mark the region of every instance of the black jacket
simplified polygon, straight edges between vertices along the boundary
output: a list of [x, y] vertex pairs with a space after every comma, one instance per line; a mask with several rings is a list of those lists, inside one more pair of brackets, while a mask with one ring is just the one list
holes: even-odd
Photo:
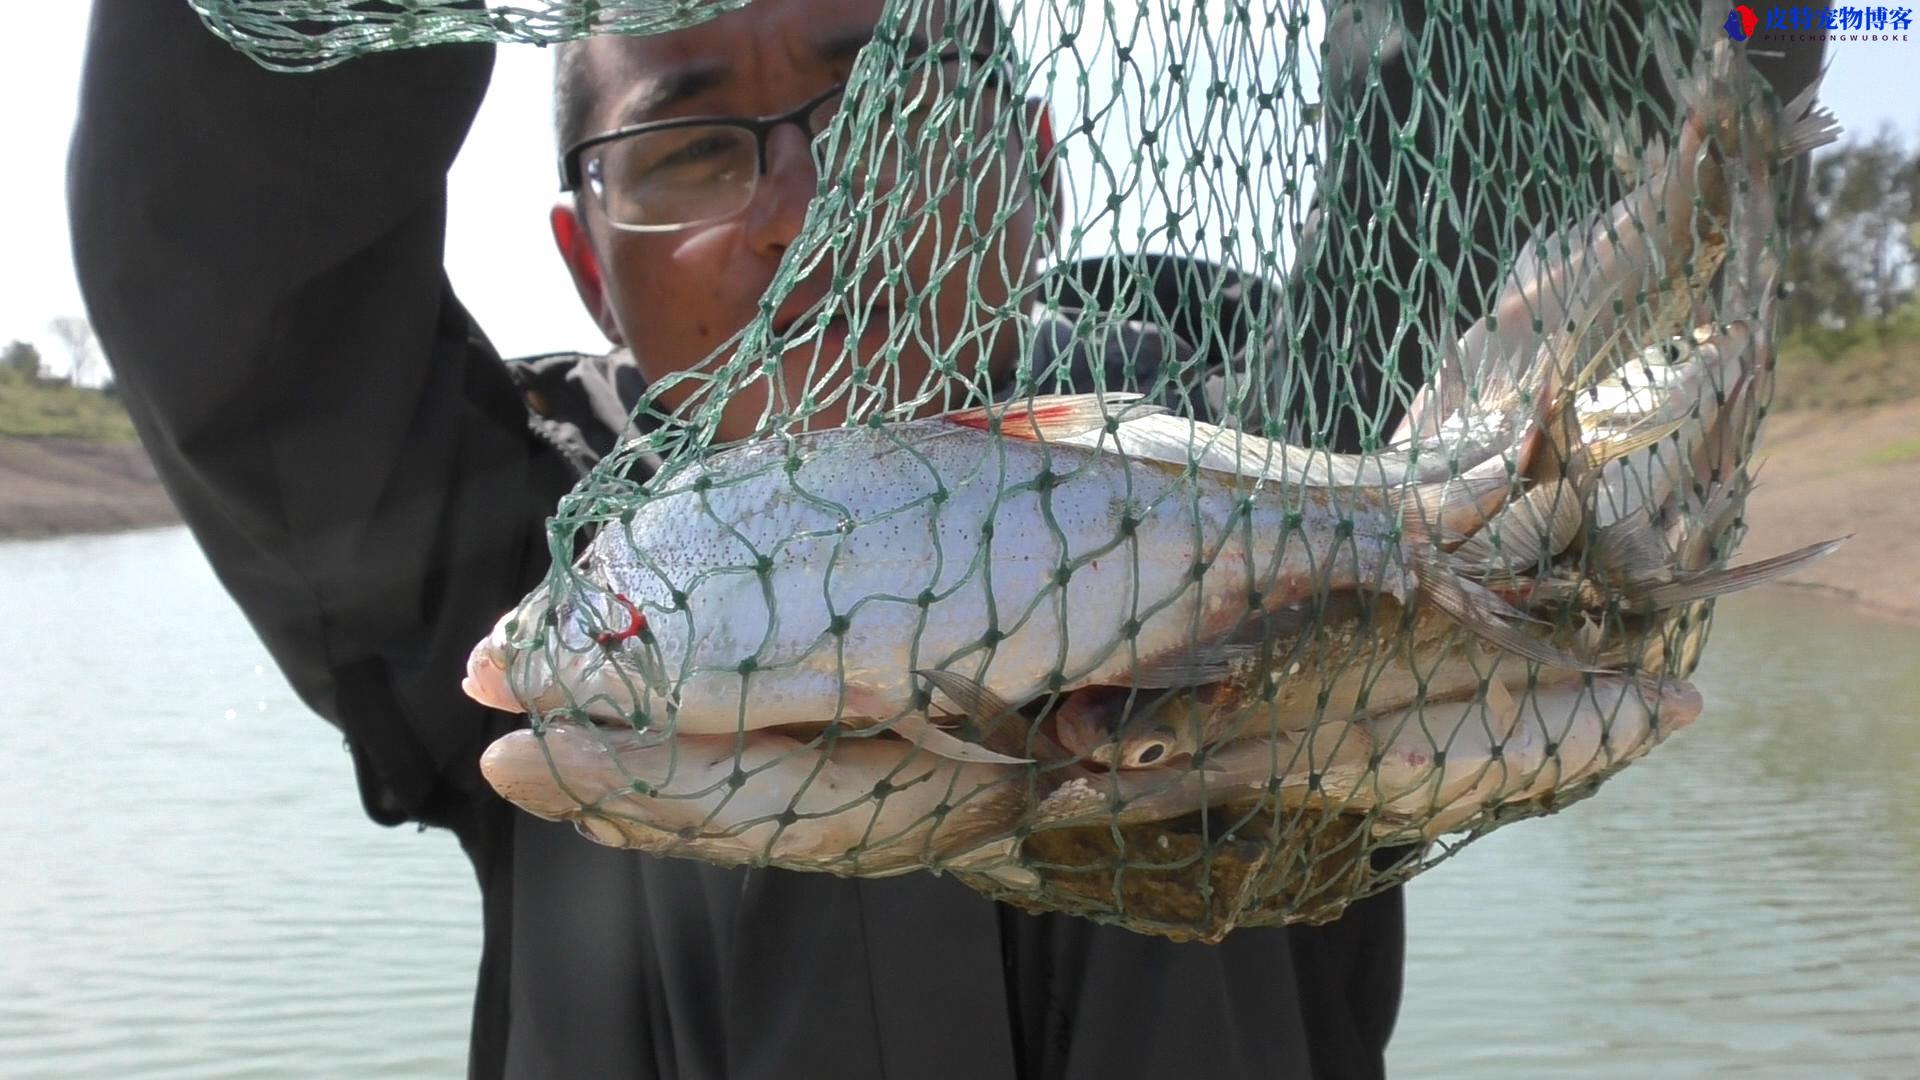
[[478, 753], [516, 720], [467, 701], [458, 687], [467, 649], [547, 568], [543, 519], [577, 474], [548, 424], [530, 423], [523, 390], [453, 295], [442, 270], [446, 172], [487, 85], [491, 50], [463, 45], [372, 57], [311, 75], [269, 75], [206, 33], [183, 2], [99, 5], [96, 9], [69, 172], [74, 248], [87, 303], [141, 437], [199, 543], [304, 702], [344, 732], [368, 813], [383, 824], [418, 821], [454, 830], [477, 869], [486, 920], [470, 1055], [474, 1077], [1084, 1078], [1305, 1076], [1376, 1076], [1398, 1002], [1402, 929], [1398, 891], [1369, 902], [1332, 927], [1240, 931], [1221, 946], [1177, 945], [1069, 918], [1020, 915], [929, 875], [866, 882], [783, 872], [725, 870], [604, 849], [504, 805], [478, 777]]

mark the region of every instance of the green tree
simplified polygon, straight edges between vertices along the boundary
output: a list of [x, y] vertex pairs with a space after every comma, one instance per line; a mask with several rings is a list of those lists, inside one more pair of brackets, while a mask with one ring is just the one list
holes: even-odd
[[1875, 332], [1916, 298], [1916, 278], [1920, 276], [1920, 153], [1910, 149], [1890, 129], [1884, 129], [1869, 140], [1852, 142], [1816, 157], [1806, 195], [1792, 227], [1792, 248], [1786, 277], [1793, 285], [1783, 310], [1785, 328], [1806, 337], [1826, 340], [1834, 350]]
[[16, 340], [0, 349], [0, 372], [10, 376], [12, 381], [37, 382], [42, 377], [43, 360], [37, 348], [30, 343]]

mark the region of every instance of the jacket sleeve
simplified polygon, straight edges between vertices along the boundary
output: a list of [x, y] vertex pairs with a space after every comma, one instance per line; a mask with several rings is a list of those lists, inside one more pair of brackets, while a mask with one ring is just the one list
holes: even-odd
[[485, 792], [476, 761], [488, 740], [513, 721], [467, 701], [459, 689], [466, 651], [547, 567], [543, 518], [572, 476], [564, 461], [533, 436], [511, 380], [450, 291], [442, 267], [446, 173], [488, 84], [492, 50], [465, 46], [406, 51], [292, 76], [265, 71], [212, 36], [184, 3], [98, 4], [90, 30], [79, 115], [68, 164], [73, 254], [87, 306], [143, 443], [214, 568], [303, 700], [346, 734], [367, 811], [378, 821], [448, 823]]

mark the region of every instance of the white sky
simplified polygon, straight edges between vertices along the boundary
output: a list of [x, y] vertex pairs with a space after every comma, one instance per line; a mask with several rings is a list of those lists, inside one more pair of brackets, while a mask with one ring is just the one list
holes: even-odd
[[[505, 355], [602, 346], [599, 334], [583, 313], [549, 239], [545, 214], [556, 193], [550, 125], [550, 53], [530, 46], [502, 46], [491, 91], [453, 173], [447, 263], [457, 290]], [[32, 30], [0, 34], [0, 145], [6, 149], [0, 187], [0, 340], [29, 339], [57, 366], [65, 357], [46, 326], [54, 317], [84, 313], [69, 256], [64, 196], [65, 147], [73, 123], [88, 5], [76, 0], [38, 5]], [[1886, 124], [1910, 134], [1920, 133], [1920, 41], [1901, 43], [1831, 43], [1831, 63], [1823, 97], [1853, 134], [1867, 134]]]

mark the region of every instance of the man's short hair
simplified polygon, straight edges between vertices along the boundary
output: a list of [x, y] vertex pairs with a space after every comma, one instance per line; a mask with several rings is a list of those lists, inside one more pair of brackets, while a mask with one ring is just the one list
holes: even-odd
[[[555, 128], [558, 149], [562, 151], [595, 133], [586, 130], [598, 93], [584, 40], [563, 43], [556, 47], [554, 88]], [[953, 7], [964, 14], [971, 8], [975, 19], [972, 29], [976, 48], [983, 52], [993, 53], [1009, 47], [1012, 36], [997, 0], [953, 0]], [[954, 35], [964, 40], [968, 31], [963, 28]]]

